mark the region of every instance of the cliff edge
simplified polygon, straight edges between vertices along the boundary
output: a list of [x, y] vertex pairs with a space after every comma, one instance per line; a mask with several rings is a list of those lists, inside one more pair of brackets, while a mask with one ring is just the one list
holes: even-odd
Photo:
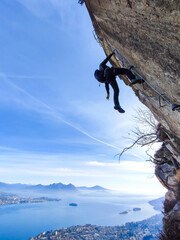
[[[112, 50], [116, 49], [116, 55], [110, 63], [114, 66], [128, 67], [134, 65], [134, 70], [140, 74], [147, 82], [143, 84], [137, 84], [132, 87], [139, 100], [148, 107], [159, 122], [161, 127], [157, 130], [157, 134], [162, 144], [162, 146], [153, 158], [156, 165], [155, 172], [156, 176], [163, 185], [168, 190], [164, 204], [164, 209], [165, 213], [164, 220], [164, 236], [162, 233], [162, 239], [180, 239], [180, 180], [180, 112], [172, 107], [180, 105], [180, 14], [180, 0], [90, 0], [84, 0], [85, 4], [87, 8], [93, 24], [97, 40], [103, 47], [106, 54], [109, 54]], [[128, 79], [123, 77], [125, 84], [128, 84]]]

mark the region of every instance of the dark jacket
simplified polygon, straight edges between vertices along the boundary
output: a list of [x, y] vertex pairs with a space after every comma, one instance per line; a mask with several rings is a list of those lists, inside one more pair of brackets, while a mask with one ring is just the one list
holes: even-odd
[[110, 59], [114, 53], [112, 53], [108, 56], [107, 56], [105, 60], [103, 60], [103, 61], [99, 66], [99, 70], [96, 70], [95, 73], [95, 77], [99, 82], [104, 83], [105, 83], [105, 87], [108, 95], [109, 93], [109, 85], [106, 81], [106, 77], [104, 75], [104, 71], [108, 68], [110, 68], [106, 65], [107, 63]]

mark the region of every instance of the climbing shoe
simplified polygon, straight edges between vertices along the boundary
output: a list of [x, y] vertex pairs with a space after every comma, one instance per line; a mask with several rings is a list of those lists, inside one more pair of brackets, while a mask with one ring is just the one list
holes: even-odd
[[140, 78], [137, 78], [129, 80], [131, 81], [131, 84], [129, 85], [135, 85], [133, 84], [139, 83], [140, 84], [144, 82], [144, 80]]
[[118, 107], [115, 106], [114, 109], [121, 113], [124, 113], [125, 112], [120, 106]]
[[130, 70], [134, 68], [134, 67], [135, 66], [131, 65], [127, 68]]
[[172, 104], [172, 111], [176, 111], [180, 112], [180, 105], [176, 104]]

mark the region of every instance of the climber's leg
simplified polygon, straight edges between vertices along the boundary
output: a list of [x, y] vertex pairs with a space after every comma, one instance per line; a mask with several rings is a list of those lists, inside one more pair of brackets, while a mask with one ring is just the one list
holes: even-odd
[[115, 76], [120, 75], [126, 75], [131, 81], [131, 79], [135, 79], [135, 75], [128, 69], [122, 68], [113, 68], [113, 69]]
[[120, 113], [124, 113], [125, 112], [121, 107], [119, 103], [119, 97], [118, 99], [119, 95], [119, 88], [117, 83], [115, 79], [111, 80], [110, 84], [113, 89], [114, 93], [114, 106], [115, 104], [114, 109], [119, 111]]
[[120, 75], [126, 75], [130, 80], [132, 85], [136, 84], [137, 83], [143, 83], [144, 81], [144, 80], [140, 78], [136, 78], [134, 74], [132, 73], [130, 69], [120, 68], [113, 68], [113, 69], [115, 76]]

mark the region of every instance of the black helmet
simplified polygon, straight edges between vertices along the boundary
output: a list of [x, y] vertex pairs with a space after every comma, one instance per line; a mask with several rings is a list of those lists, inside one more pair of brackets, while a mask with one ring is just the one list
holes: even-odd
[[95, 70], [94, 75], [94, 76], [96, 79], [97, 80], [102, 83], [104, 83], [104, 79], [102, 75], [103, 75], [102, 71], [98, 70]]
[[95, 70], [94, 75], [94, 77], [98, 80], [99, 73], [100, 71], [99, 70]]

